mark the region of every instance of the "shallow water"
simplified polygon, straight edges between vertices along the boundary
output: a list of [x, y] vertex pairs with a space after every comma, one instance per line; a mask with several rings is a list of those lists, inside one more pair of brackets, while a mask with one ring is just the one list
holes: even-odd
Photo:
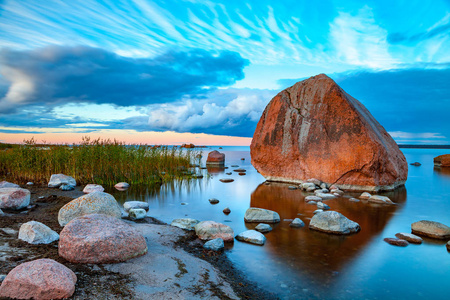
[[[361, 232], [348, 236], [336, 236], [308, 230], [308, 225], [316, 206], [304, 203], [305, 193], [299, 190], [289, 190], [287, 184], [277, 184], [263, 185], [264, 179], [251, 165], [248, 147], [223, 147], [227, 169], [196, 170], [206, 176], [202, 179], [192, 180], [188, 182], [167, 184], [157, 189], [139, 189], [132, 187], [126, 192], [111, 191], [120, 202], [134, 200], [147, 201], [150, 205], [150, 215], [168, 223], [175, 218], [191, 217], [201, 220], [212, 220], [232, 226], [236, 234], [247, 229], [253, 229], [257, 224], [244, 223], [244, 213], [249, 206], [269, 209], [279, 212], [282, 221], [274, 226], [274, 230], [266, 234], [267, 240], [265, 246], [257, 246], [235, 241], [233, 245], [229, 245], [226, 254], [235, 265], [263, 288], [275, 293], [285, 299], [312, 298], [343, 299], [402, 299], [406, 298], [447, 299], [450, 292], [450, 255], [447, 251], [444, 242], [428, 239], [421, 245], [410, 245], [406, 247], [391, 246], [382, 240], [386, 237], [393, 237], [398, 232], [410, 232], [411, 223], [424, 219], [436, 221], [450, 225], [450, 170], [433, 168], [433, 157], [450, 152], [442, 149], [402, 149], [409, 163], [417, 161], [422, 163], [421, 167], [409, 166], [409, 175], [405, 188], [399, 189], [394, 193], [386, 193], [397, 205], [385, 206], [360, 202], [351, 202], [346, 197], [325, 201], [330, 207], [361, 225]], [[289, 220], [299, 216], [306, 224], [305, 228], [295, 229], [289, 227]], [[247, 175], [239, 176], [230, 165], [236, 165], [247, 170]], [[231, 183], [221, 183], [219, 179], [229, 177], [236, 180]], [[214, 205], [209, 203], [208, 198], [217, 198], [221, 203]], [[232, 211], [226, 216], [222, 211], [227, 206]], [[210, 151], [219, 147], [204, 150], [205, 156]]]

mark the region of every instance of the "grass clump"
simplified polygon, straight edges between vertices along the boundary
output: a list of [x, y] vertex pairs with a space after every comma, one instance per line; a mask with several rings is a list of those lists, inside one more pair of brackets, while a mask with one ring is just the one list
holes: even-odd
[[71, 145], [38, 145], [34, 139], [25, 140], [23, 144], [0, 152], [0, 175], [16, 182], [23, 183], [30, 181], [37, 183], [46, 183], [52, 174], [62, 173], [74, 177], [79, 184], [92, 183], [110, 185], [123, 181], [134, 184], [147, 184], [162, 183], [170, 180], [183, 178], [190, 175], [189, 168], [202, 155], [197, 151], [165, 146], [152, 146], [143, 144], [135, 145], [126, 145], [122, 142], [116, 140], [112, 141], [108, 139], [92, 139], [85, 136], [79, 144]]

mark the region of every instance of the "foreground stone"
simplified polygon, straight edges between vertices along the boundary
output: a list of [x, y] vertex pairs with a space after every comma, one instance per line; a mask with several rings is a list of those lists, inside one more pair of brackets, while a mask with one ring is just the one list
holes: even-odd
[[368, 198], [368, 202], [382, 204], [394, 204], [388, 197], [384, 196], [376, 195], [372, 195], [372, 196]]
[[290, 224], [289, 226], [295, 228], [300, 228], [305, 226], [304, 222], [300, 219], [299, 218], [295, 218]]
[[189, 218], [181, 218], [179, 219], [174, 219], [171, 224], [171, 226], [174, 226], [183, 229], [192, 231], [195, 230], [195, 225], [197, 225], [200, 221], [195, 219]]
[[208, 165], [223, 165], [225, 162], [225, 154], [220, 152], [216, 150], [209, 152], [206, 163]]
[[450, 154], [443, 154], [445, 155], [441, 155], [434, 158], [434, 165], [438, 167], [450, 167]]
[[261, 223], [259, 224], [255, 227], [255, 231], [256, 230], [262, 233], [266, 233], [272, 231], [272, 227], [268, 224]]
[[322, 182], [331, 183], [344, 190], [391, 190], [404, 184], [407, 178], [408, 165], [404, 156], [393, 139], [360, 102], [346, 93], [328, 76], [321, 74], [300, 82], [282, 91], [272, 99], [265, 109], [259, 121], [251, 143], [251, 154], [252, 164], [267, 180], [289, 182], [298, 182], [310, 178], [316, 178]]
[[123, 207], [126, 212], [127, 212], [131, 209], [136, 209], [140, 208], [141, 209], [145, 209], [147, 212], [149, 209], [149, 203], [141, 201], [126, 201], [128, 202], [124, 202]]
[[394, 235], [397, 237], [397, 238], [405, 240], [409, 242], [409, 243], [420, 244], [423, 242], [423, 239], [420, 237], [416, 235], [408, 233], [398, 233]]
[[121, 220], [104, 214], [90, 214], [75, 219], [68, 223], [60, 233], [59, 250], [59, 255], [69, 261], [75, 263], [112, 263], [119, 262], [143, 255], [147, 252], [147, 246], [144, 237], [135, 229]]
[[439, 239], [449, 239], [450, 237], [450, 227], [447, 226], [441, 223], [432, 221], [424, 220], [422, 220], [411, 224], [412, 233], [415, 234], [432, 238]]
[[259, 222], [268, 223], [276, 223], [280, 222], [280, 217], [278, 213], [274, 211], [269, 210], [260, 208], [248, 208], [246, 212], [244, 218], [245, 222], [256, 222], [261, 223]]
[[75, 290], [75, 285], [77, 278], [75, 274], [69, 269], [63, 265], [51, 259], [40, 259], [24, 263], [14, 268], [5, 278], [0, 287], [0, 297], [7, 297], [17, 299], [59, 299], [68, 298], [72, 296]]
[[264, 245], [266, 240], [266, 237], [261, 233], [255, 230], [247, 230], [237, 235], [236, 238], [237, 240], [253, 244], [260, 245]]
[[20, 188], [20, 186], [18, 184], [12, 183], [5, 181], [1, 181], [0, 184], [0, 188]]
[[204, 248], [208, 250], [219, 251], [224, 249], [224, 243], [223, 239], [219, 238], [217, 238], [206, 242], [203, 246]]
[[147, 213], [145, 209], [137, 208], [132, 208], [134, 209], [130, 209], [128, 213], [129, 218], [133, 220], [137, 220], [144, 219], [146, 217]]
[[74, 186], [76, 186], [76, 181], [73, 177], [62, 174], [52, 174], [48, 184], [49, 189], [50, 188], [57, 188], [61, 186], [63, 184]]
[[22, 224], [20, 228], [18, 238], [22, 240], [31, 244], [48, 244], [53, 242], [59, 239], [59, 234], [51, 229], [46, 225], [36, 221], [29, 221], [29, 222]]
[[95, 192], [80, 197], [73, 200], [68, 203], [61, 208], [58, 214], [58, 221], [61, 226], [64, 226], [72, 220], [78, 217], [90, 214], [103, 214], [111, 216], [120, 219], [122, 215], [119, 205], [113, 196], [109, 194], [102, 192]]
[[396, 238], [385, 238], [384, 241], [390, 244], [395, 246], [399, 246], [404, 247], [409, 245], [408, 241], [402, 239]]
[[104, 190], [104, 189], [101, 185], [93, 184], [87, 184], [83, 190], [84, 193], [88, 194], [94, 192], [103, 192]]
[[357, 232], [360, 230], [359, 224], [355, 222], [350, 220], [341, 214], [335, 211], [328, 211], [324, 212], [321, 212], [314, 215], [311, 220], [309, 227], [311, 229], [325, 232], [335, 234], [349, 234]]
[[30, 203], [30, 191], [26, 189], [18, 188], [0, 188], [0, 209], [9, 209], [18, 210], [27, 207]]
[[234, 232], [231, 227], [223, 224], [212, 221], [202, 221], [195, 225], [194, 228], [197, 236], [202, 240], [210, 240], [220, 238], [224, 240], [224, 242], [234, 242]]

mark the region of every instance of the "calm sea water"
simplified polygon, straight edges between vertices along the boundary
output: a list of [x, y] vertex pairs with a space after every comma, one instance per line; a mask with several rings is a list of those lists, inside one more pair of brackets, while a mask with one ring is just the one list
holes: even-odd
[[[111, 191], [120, 202], [134, 200], [147, 201], [150, 205], [150, 215], [168, 223], [177, 218], [189, 217], [201, 220], [211, 220], [224, 223], [232, 227], [236, 233], [253, 228], [258, 224], [245, 224], [244, 219], [246, 208], [253, 207], [270, 209], [279, 212], [282, 221], [274, 226], [274, 230], [266, 234], [267, 242], [263, 247], [236, 241], [224, 252], [236, 266], [261, 287], [277, 294], [284, 299], [314, 298], [339, 299], [448, 299], [450, 294], [450, 254], [446, 251], [445, 242], [428, 239], [421, 245], [410, 245], [404, 248], [392, 246], [382, 241], [386, 237], [392, 237], [399, 232], [410, 232], [411, 223], [420, 220], [433, 220], [450, 225], [450, 170], [433, 168], [433, 158], [450, 150], [418, 149], [402, 149], [409, 163], [417, 161], [423, 164], [419, 167], [409, 166], [409, 176], [405, 187], [393, 193], [385, 193], [397, 204], [392, 206], [350, 202], [346, 197], [326, 201], [330, 208], [361, 224], [361, 232], [350, 236], [336, 236], [308, 230], [308, 225], [316, 206], [304, 203], [305, 193], [299, 190], [289, 190], [286, 184], [261, 184], [266, 180], [251, 166], [249, 147], [224, 147], [220, 150], [226, 154], [226, 169], [196, 170], [206, 178], [186, 182], [169, 184], [157, 189], [139, 189], [132, 187], [126, 192]], [[288, 219], [299, 217], [307, 224], [303, 229], [290, 228]], [[230, 165], [236, 165], [247, 170], [247, 175], [239, 176]], [[223, 183], [218, 180], [227, 176], [236, 180], [231, 183]], [[221, 202], [215, 206], [209, 203], [208, 198], [217, 198]], [[221, 211], [226, 207], [231, 208], [231, 214], [225, 216]], [[205, 157], [209, 151], [218, 150], [218, 146], [204, 150]]]

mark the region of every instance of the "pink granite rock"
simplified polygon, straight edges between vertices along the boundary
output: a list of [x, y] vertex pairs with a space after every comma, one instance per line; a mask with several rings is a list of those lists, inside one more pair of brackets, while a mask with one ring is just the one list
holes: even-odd
[[104, 190], [104, 189], [101, 185], [93, 184], [87, 184], [83, 190], [83, 192], [87, 194], [95, 192], [103, 192]]
[[26, 189], [18, 188], [0, 188], [0, 209], [20, 209], [25, 207], [30, 204], [30, 191]]
[[210, 240], [218, 238], [222, 238], [226, 242], [234, 242], [234, 232], [232, 228], [226, 225], [212, 221], [204, 221], [195, 225], [195, 231], [198, 237], [202, 240]]
[[75, 285], [77, 278], [75, 274], [69, 269], [63, 265], [51, 259], [40, 259], [24, 263], [14, 268], [5, 278], [0, 287], [0, 297], [7, 297], [17, 299], [61, 299], [71, 297], [75, 290]]
[[68, 223], [60, 233], [59, 250], [59, 255], [69, 261], [76, 263], [112, 263], [125, 261], [129, 259], [143, 255], [147, 252], [147, 247], [145, 239], [142, 234], [132, 227], [121, 220], [104, 214], [91, 214], [74, 219]]
[[216, 164], [221, 165], [225, 163], [225, 154], [221, 153], [218, 151], [215, 150], [211, 152], [208, 155], [207, 159], [206, 164]]

